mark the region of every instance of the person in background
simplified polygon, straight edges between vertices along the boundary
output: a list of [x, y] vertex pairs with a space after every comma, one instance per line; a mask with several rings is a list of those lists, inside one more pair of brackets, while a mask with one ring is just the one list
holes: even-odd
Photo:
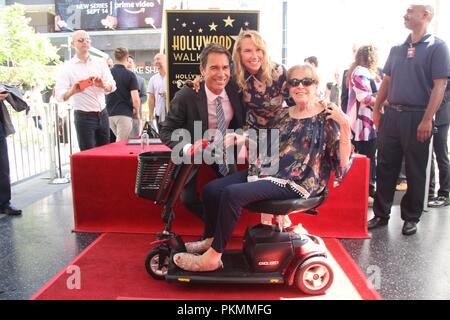
[[0, 214], [4, 214], [14, 216], [22, 215], [22, 210], [20, 210], [11, 205], [11, 187], [10, 172], [7, 140], [7, 136], [15, 132], [8, 110], [6, 107], [5, 100], [17, 111], [29, 110], [29, 107], [26, 102], [22, 100], [21, 96], [17, 89], [6, 85], [0, 84]]
[[[230, 237], [239, 220], [242, 208], [253, 202], [269, 199], [277, 199], [308, 198], [318, 196], [326, 187], [332, 170], [340, 180], [350, 168], [352, 150], [350, 125], [347, 117], [338, 106], [328, 102], [318, 102], [317, 89], [319, 82], [315, 68], [308, 65], [290, 67], [287, 76], [286, 90], [296, 103], [286, 114], [275, 120], [280, 131], [279, 168], [275, 174], [268, 176], [261, 176], [257, 181], [247, 182], [247, 170], [238, 172], [221, 179], [214, 180], [205, 186], [203, 193], [206, 217], [205, 230], [205, 239], [201, 241], [186, 243], [187, 253], [176, 253], [173, 259], [176, 265], [184, 270], [195, 272], [213, 271], [224, 266], [221, 258]], [[230, 134], [225, 139], [225, 144], [232, 144], [237, 139], [246, 140], [245, 136]], [[312, 146], [310, 141], [317, 141]], [[202, 256], [197, 254], [203, 252]]]
[[107, 57], [105, 61], [106, 61], [107, 64], [110, 69], [114, 66], [114, 62], [112, 58], [111, 57]]
[[71, 99], [71, 105], [74, 111], [74, 120], [78, 141], [79, 147], [81, 151], [96, 147], [110, 143], [108, 114], [105, 102], [105, 94], [116, 91], [116, 84], [104, 59], [99, 58], [90, 55], [89, 51], [91, 44], [91, 40], [87, 32], [83, 30], [78, 30], [73, 33], [71, 43], [76, 52], [75, 56], [60, 69], [56, 78], [56, 98], [58, 102], [64, 102]]
[[378, 72], [377, 63], [378, 65], [378, 49], [371, 45], [363, 45], [358, 50], [355, 57], [355, 60], [350, 67], [347, 74], [348, 75], [347, 82], [349, 85], [349, 97], [346, 112], [349, 117], [353, 135], [352, 141], [355, 147], [355, 151], [360, 154], [367, 156], [370, 160], [369, 193], [369, 206], [373, 205], [373, 199], [375, 195], [376, 173], [376, 145], [377, 131], [373, 122], [373, 107], [382, 79]]
[[334, 82], [328, 82], [326, 85], [325, 99], [339, 106], [340, 106], [341, 87], [340, 86], [339, 82], [340, 76], [339, 72], [336, 69], [334, 76]]
[[166, 57], [163, 53], [158, 53], [154, 56], [154, 60], [153, 64], [158, 68], [158, 73], [155, 74], [150, 78], [147, 89], [149, 105], [150, 122], [153, 123], [153, 120], [156, 120], [156, 124], [159, 132], [161, 127], [161, 123], [165, 120], [167, 112], [166, 107], [167, 80], [166, 79]]
[[438, 208], [450, 205], [449, 192], [450, 194], [450, 166], [448, 152], [448, 136], [450, 121], [450, 82], [448, 82], [444, 100], [436, 114], [436, 118], [435, 125], [437, 129], [433, 136], [433, 150], [436, 155], [436, 159], [439, 171], [439, 189], [437, 193], [437, 197], [435, 197], [435, 184], [434, 155], [431, 165], [431, 171], [429, 193], [429, 199], [428, 206]]
[[[410, 5], [404, 16], [405, 27], [411, 31], [405, 42], [392, 48], [384, 68], [385, 76], [375, 102], [373, 113], [373, 122], [378, 129], [377, 188], [373, 209], [375, 216], [368, 223], [368, 228], [372, 229], [388, 225], [394, 194], [403, 156], [405, 160], [406, 175], [408, 188], [400, 203], [401, 217], [404, 221], [402, 231], [403, 235], [414, 235], [417, 231], [417, 225], [423, 212], [427, 185], [427, 164], [431, 157], [430, 140], [433, 129], [433, 119], [443, 99], [447, 84], [450, 71], [450, 60], [449, 51], [445, 42], [426, 31], [434, 16], [434, 10], [431, 5]], [[387, 98], [389, 104], [384, 109], [384, 114], [380, 122], [381, 112]]]
[[127, 69], [128, 63], [128, 50], [125, 48], [116, 48], [114, 52], [116, 64], [111, 68], [111, 72], [116, 83], [117, 90], [106, 97], [106, 105], [108, 110], [110, 127], [116, 137], [116, 141], [130, 138], [133, 122], [133, 117], [139, 118], [140, 102], [138, 90], [138, 82], [135, 74]]
[[136, 137], [140, 136], [141, 132], [143, 115], [142, 109], [147, 100], [147, 96], [145, 83], [145, 79], [139, 75], [135, 71], [136, 67], [133, 55], [129, 55], [127, 69], [135, 73], [138, 83], [138, 90], [140, 101], [139, 117], [133, 116], [133, 125], [132, 130], [130, 134], [131, 137]]

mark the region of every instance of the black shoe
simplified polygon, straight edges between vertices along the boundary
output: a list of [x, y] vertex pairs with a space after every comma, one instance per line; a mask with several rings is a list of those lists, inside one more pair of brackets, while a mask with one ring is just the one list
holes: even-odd
[[369, 230], [372, 229], [387, 225], [389, 219], [379, 217], [375, 217], [368, 221], [368, 228]]
[[11, 206], [6, 206], [8, 207], [0, 208], [0, 214], [4, 214], [14, 216], [20, 215], [22, 214], [22, 210], [17, 209]]
[[415, 222], [409, 221], [405, 221], [402, 230], [402, 234], [405, 235], [412, 235], [416, 233], [417, 231], [417, 223]]

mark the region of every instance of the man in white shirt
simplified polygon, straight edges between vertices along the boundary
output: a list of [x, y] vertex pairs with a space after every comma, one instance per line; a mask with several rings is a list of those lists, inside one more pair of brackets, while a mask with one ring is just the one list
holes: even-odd
[[80, 150], [82, 151], [109, 143], [109, 137], [110, 131], [107, 111], [105, 107], [105, 95], [116, 90], [116, 84], [106, 63], [103, 59], [89, 55], [90, 45], [91, 41], [86, 31], [80, 30], [73, 33], [71, 43], [76, 53], [72, 59], [61, 68], [56, 79], [56, 98], [58, 102], [64, 102], [70, 99], [74, 110], [75, 126]]
[[154, 75], [150, 78], [147, 90], [149, 99], [149, 108], [150, 120], [152, 123], [155, 118], [159, 131], [160, 127], [160, 124], [165, 120], [166, 114], [166, 55], [159, 53], [154, 56], [154, 65], [159, 68], [159, 72]]

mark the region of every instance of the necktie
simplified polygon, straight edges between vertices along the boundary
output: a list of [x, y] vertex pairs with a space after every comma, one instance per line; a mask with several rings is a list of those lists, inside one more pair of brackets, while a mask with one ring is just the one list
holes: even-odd
[[[221, 101], [222, 97], [218, 96], [216, 99], [216, 106], [217, 126], [217, 130], [221, 132], [221, 138], [220, 135], [217, 136], [215, 142], [218, 147], [223, 148], [223, 138], [225, 135], [226, 131], [226, 127], [225, 118], [223, 110]], [[222, 176], [226, 176], [228, 173], [228, 169], [225, 160], [225, 152], [223, 152], [224, 157], [222, 163], [218, 165], [219, 171]]]

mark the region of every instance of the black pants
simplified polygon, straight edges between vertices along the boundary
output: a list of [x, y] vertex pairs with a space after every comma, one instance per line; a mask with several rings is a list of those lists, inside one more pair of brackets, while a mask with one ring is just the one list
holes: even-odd
[[108, 114], [105, 108], [103, 112], [97, 115], [88, 113], [81, 112], [76, 110], [74, 113], [74, 120], [77, 136], [79, 147], [81, 151], [104, 145], [109, 144], [110, 142], [110, 131]]
[[[437, 131], [433, 137], [433, 149], [436, 156], [436, 159], [439, 171], [439, 183], [440, 187], [437, 194], [439, 196], [449, 197], [450, 189], [450, 167], [448, 153], [448, 147], [447, 143], [449, 127], [449, 124], [437, 127]], [[434, 158], [434, 154], [433, 157], [431, 167], [431, 171], [429, 192], [430, 196], [435, 194], [435, 181]]]
[[[0, 203], [0, 207], [7, 207], [10, 203], [11, 195], [10, 172], [7, 143], [6, 137], [0, 132]], [[0, 121], [0, 126], [2, 126], [2, 124]], [[0, 127], [0, 131], [3, 130]]]
[[375, 187], [376, 181], [376, 160], [377, 140], [373, 139], [368, 141], [353, 141], [355, 148], [355, 152], [359, 154], [367, 156], [369, 158], [370, 162], [369, 196], [374, 197], [376, 189]]
[[417, 128], [423, 117], [424, 112], [400, 112], [388, 107], [381, 121], [378, 138], [377, 175], [377, 191], [373, 208], [375, 216], [383, 218], [389, 218], [395, 192], [397, 179], [400, 171], [403, 156], [404, 156], [407, 182], [408, 188], [401, 201], [401, 216], [403, 220], [417, 222], [419, 221], [424, 207], [426, 184], [426, 172], [427, 166], [430, 156], [430, 139], [421, 144], [417, 139]]
[[214, 237], [212, 248], [218, 252], [223, 252], [229, 239], [239, 220], [241, 213], [243, 207], [250, 203], [267, 199], [281, 200], [286, 199], [299, 198], [299, 195], [292, 190], [289, 186], [281, 187], [269, 181], [262, 180], [254, 182], [247, 183], [247, 170], [232, 174], [220, 179], [215, 180], [207, 184], [203, 190], [203, 199], [205, 207], [205, 231], [204, 236], [207, 238]]
[[203, 204], [199, 196], [197, 189], [199, 168], [195, 168], [192, 172], [187, 183], [184, 188], [180, 195], [182, 201], [184, 206], [193, 214], [199, 218], [204, 222], [204, 213]]

